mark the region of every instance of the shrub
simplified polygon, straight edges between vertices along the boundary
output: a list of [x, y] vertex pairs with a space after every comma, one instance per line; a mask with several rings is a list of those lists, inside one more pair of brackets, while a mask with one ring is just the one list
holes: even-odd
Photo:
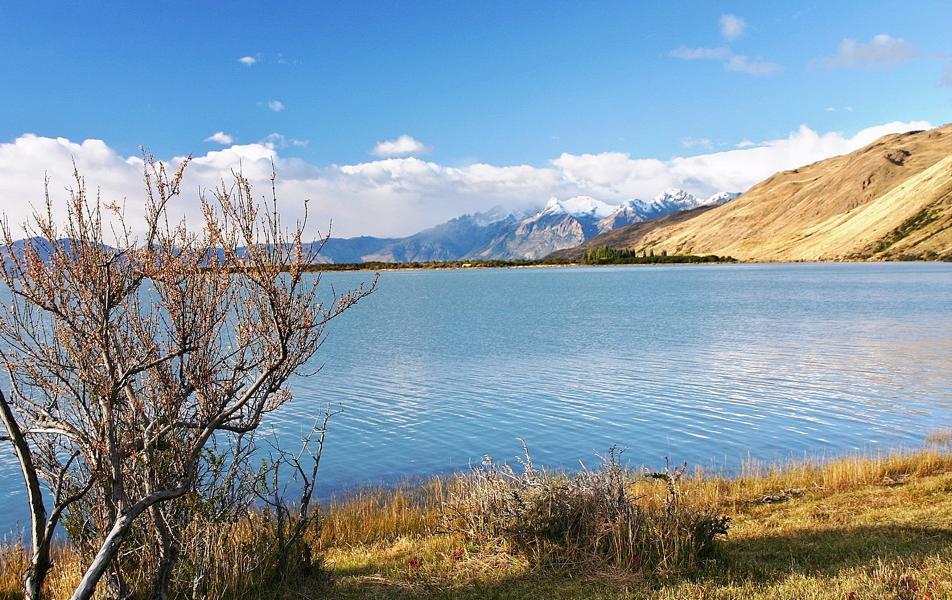
[[[470, 473], [459, 478], [451, 488], [444, 510], [444, 523], [447, 528], [461, 533], [475, 543], [504, 546], [511, 552], [524, 555], [536, 566], [566, 568], [602, 565], [641, 574], [662, 575], [693, 570], [712, 553], [717, 536], [726, 535], [729, 519], [707, 508], [693, 506], [685, 500], [678, 484], [686, 469], [682, 467], [658, 473], [633, 473], [621, 466], [619, 450], [613, 448], [597, 470], [584, 469], [572, 475], [535, 468], [527, 451], [519, 472], [507, 465], [498, 465], [488, 458]], [[660, 484], [656, 494], [634, 497], [628, 492], [636, 478], [656, 479]]]

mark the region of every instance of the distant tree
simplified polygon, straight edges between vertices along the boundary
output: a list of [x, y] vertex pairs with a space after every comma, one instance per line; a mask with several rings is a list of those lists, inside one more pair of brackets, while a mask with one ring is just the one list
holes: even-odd
[[[159, 510], [198, 488], [209, 443], [224, 444], [258, 428], [264, 417], [292, 398], [286, 383], [318, 351], [326, 324], [371, 292], [376, 282], [322, 302], [317, 292], [321, 277], [304, 273], [315, 256], [302, 238], [305, 220], [286, 230], [279, 219], [272, 180], [270, 199], [256, 201], [249, 181], [239, 173], [210, 196], [200, 196], [204, 219], [196, 229], [168, 215], [169, 200], [179, 194], [186, 161], [171, 175], [162, 164], [147, 159], [144, 174], [146, 195], [144, 223], [138, 238], [121, 208], [90, 197], [78, 172], [63, 219], [56, 218], [50, 198], [24, 229], [34, 239], [18, 252], [10, 225], [4, 221], [2, 236], [7, 251], [0, 261], [0, 276], [13, 297], [0, 311], [0, 358], [8, 372], [12, 388], [9, 396], [0, 393], [0, 414], [23, 475], [31, 516], [32, 552], [23, 590], [30, 600], [40, 599], [50, 565], [50, 546], [61, 516], [82, 506], [83, 540], [90, 548], [89, 562], [72, 599], [90, 599], [107, 572], [116, 594], [126, 594], [118, 552], [144, 514], [158, 538], [168, 537], [168, 511]], [[174, 544], [164, 540], [160, 571], [174, 561]], [[157, 573], [156, 597], [164, 597], [166, 584]]]

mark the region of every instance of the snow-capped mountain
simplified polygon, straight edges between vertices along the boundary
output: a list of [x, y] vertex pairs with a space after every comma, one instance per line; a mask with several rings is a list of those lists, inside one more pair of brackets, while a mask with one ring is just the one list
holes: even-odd
[[721, 193], [702, 200], [681, 189], [667, 189], [650, 200], [632, 199], [617, 205], [588, 196], [576, 196], [564, 199], [552, 198], [536, 212], [514, 213], [498, 206], [486, 212], [464, 215], [405, 238], [383, 239], [366, 237], [330, 240], [322, 253], [323, 258], [332, 262], [365, 262], [369, 261], [398, 262], [458, 260], [471, 258], [490, 259], [538, 259], [558, 250], [573, 247], [601, 233], [634, 223], [644, 222], [701, 206], [718, 205], [738, 197], [733, 193]]
[[618, 209], [618, 206], [609, 204], [588, 196], [575, 196], [561, 201], [554, 197], [550, 199], [540, 213], [543, 214], [569, 214], [576, 217], [587, 217], [604, 218], [608, 216]]
[[609, 231], [625, 225], [657, 219], [668, 215], [702, 206], [720, 205], [737, 197], [739, 193], [725, 192], [719, 193], [703, 200], [681, 189], [672, 188], [662, 192], [649, 201], [638, 199], [632, 199], [625, 202], [608, 216], [598, 222], [598, 228], [599, 232]]

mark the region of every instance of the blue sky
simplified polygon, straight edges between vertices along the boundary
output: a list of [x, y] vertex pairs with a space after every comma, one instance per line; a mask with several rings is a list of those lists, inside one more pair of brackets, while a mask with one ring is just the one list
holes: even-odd
[[[732, 149], [741, 143], [785, 139], [804, 124], [817, 133], [841, 132], [845, 139], [868, 127], [893, 122], [925, 121], [937, 125], [952, 120], [952, 2], [917, 2], [907, 5], [883, 2], [765, 3], [508, 2], [234, 3], [226, 8], [215, 3], [55, 3], [0, 3], [0, 143], [10, 143], [27, 133], [79, 142], [100, 139], [119, 157], [133, 156], [142, 144], [161, 157], [200, 155], [234, 145], [263, 145], [304, 170], [374, 162], [376, 143], [411, 136], [406, 154], [448, 168], [473, 165], [550, 167], [559, 156], [613, 153], [660, 160]], [[440, 213], [481, 208], [482, 204], [462, 202]], [[390, 229], [403, 231], [418, 223], [414, 221]]]

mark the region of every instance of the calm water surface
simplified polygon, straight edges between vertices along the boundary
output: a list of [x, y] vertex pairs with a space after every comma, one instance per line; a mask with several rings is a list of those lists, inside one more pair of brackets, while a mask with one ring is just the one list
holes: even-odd
[[[324, 366], [318, 375], [294, 382], [295, 400], [272, 418], [273, 428], [291, 444], [326, 405], [343, 411], [333, 419], [321, 473], [323, 495], [364, 484], [393, 482], [407, 477], [463, 469], [486, 454], [507, 460], [520, 452], [519, 437], [526, 439], [538, 463], [573, 468], [614, 444], [627, 448], [626, 456], [634, 464], [660, 464], [666, 458], [730, 470], [750, 456], [763, 460], [919, 446], [928, 431], [952, 425], [952, 264], [794, 264], [774, 265], [635, 267], [383, 272], [377, 293], [330, 325], [328, 340], [314, 364]], [[24, 517], [20, 478], [6, 448], [0, 458], [0, 530], [10, 529], [14, 516]], [[325, 281], [340, 289], [369, 278], [367, 273], [326, 274]]]

